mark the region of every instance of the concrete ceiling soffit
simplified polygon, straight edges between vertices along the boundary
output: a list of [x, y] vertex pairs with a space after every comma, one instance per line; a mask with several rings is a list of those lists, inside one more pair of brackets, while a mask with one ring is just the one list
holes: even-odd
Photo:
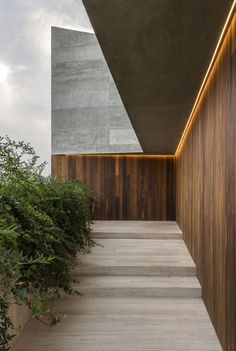
[[145, 153], [168, 154], [174, 154], [186, 124], [203, 79], [206, 72], [228, 13], [232, 4], [232, 0], [142, 0], [83, 0], [86, 9], [122, 99], [138, 138]]

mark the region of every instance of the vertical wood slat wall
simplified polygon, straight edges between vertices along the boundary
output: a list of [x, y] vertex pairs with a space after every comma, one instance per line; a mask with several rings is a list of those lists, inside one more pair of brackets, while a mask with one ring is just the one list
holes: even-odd
[[177, 179], [176, 183], [177, 213], [177, 221], [183, 231], [185, 240], [197, 266], [197, 273], [203, 288], [203, 298], [225, 351], [236, 351], [236, 131], [235, 127], [236, 119], [236, 15], [233, 20], [229, 29], [198, 107], [195, 113], [194, 119], [182, 149], [176, 160], [176, 167]]
[[94, 207], [93, 215], [94, 219], [112, 220], [175, 220], [175, 165], [174, 158], [170, 157], [113, 155], [109, 156], [105, 155], [52, 155], [52, 172], [53, 176], [67, 179], [79, 179], [94, 189], [99, 195], [97, 199], [97, 203]]

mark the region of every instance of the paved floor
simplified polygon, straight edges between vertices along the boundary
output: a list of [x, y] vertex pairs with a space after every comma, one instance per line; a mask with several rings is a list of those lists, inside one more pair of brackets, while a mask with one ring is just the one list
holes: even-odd
[[195, 275], [195, 266], [182, 239], [182, 234], [175, 222], [136, 222], [103, 221], [94, 223], [93, 236], [102, 246], [93, 248], [91, 255], [80, 257], [82, 264], [73, 274], [80, 277], [80, 283], [79, 287], [84, 296], [80, 298], [70, 297], [59, 302], [56, 307], [57, 311], [68, 316], [52, 329], [35, 321], [30, 321], [22, 335], [17, 342], [14, 351], [137, 351], [215, 351], [222, 350], [204, 305], [201, 298], [201, 287]]

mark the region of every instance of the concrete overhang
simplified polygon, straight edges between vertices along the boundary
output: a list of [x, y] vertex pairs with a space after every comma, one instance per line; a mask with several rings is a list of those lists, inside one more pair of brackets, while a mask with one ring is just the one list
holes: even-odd
[[86, 9], [121, 97], [144, 153], [167, 154], [174, 154], [185, 127], [198, 92], [205, 75], [224, 24], [233, 2], [233, 0], [83, 0]]

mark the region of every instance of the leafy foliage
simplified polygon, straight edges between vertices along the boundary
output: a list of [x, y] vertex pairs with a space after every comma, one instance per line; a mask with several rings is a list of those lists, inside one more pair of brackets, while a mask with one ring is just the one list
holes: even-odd
[[0, 137], [0, 277], [1, 281], [0, 294], [0, 351], [9, 351], [9, 343], [13, 336], [10, 331], [14, 327], [8, 313], [9, 307], [12, 303], [25, 304], [31, 308], [34, 317], [53, 326], [61, 317], [53, 313], [53, 301], [59, 298], [62, 291], [71, 294], [80, 294], [72, 288], [69, 272], [77, 264], [76, 257], [78, 252], [87, 253], [94, 244], [90, 237], [90, 217], [89, 202], [90, 192], [88, 188], [79, 181], [60, 181], [41, 175], [46, 164], [38, 164], [38, 157], [31, 146], [23, 142], [15, 142], [6, 137]]

